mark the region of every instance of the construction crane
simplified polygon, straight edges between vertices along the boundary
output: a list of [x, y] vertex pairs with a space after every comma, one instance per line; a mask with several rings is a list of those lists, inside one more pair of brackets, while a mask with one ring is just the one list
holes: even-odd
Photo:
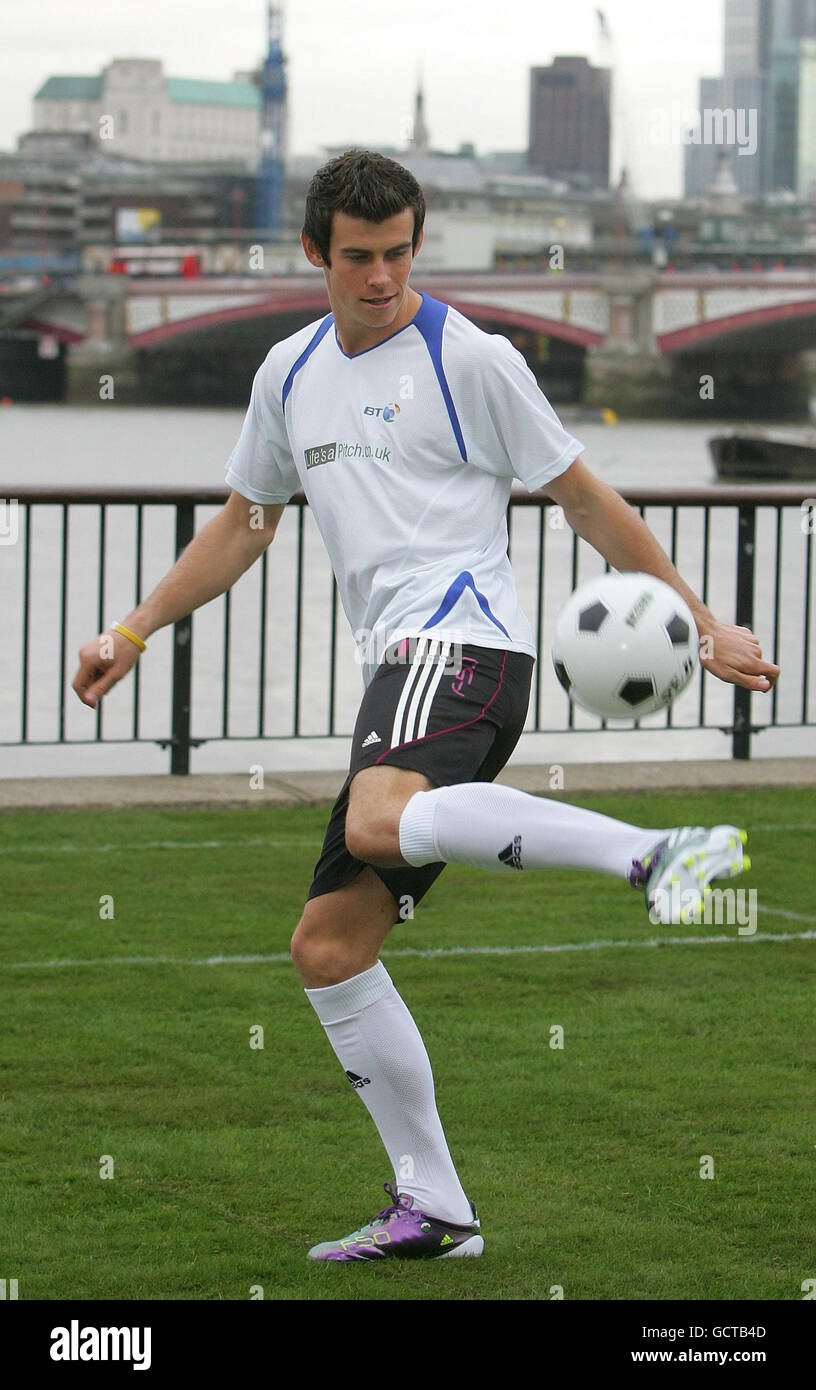
[[260, 150], [256, 188], [256, 227], [262, 230], [279, 231], [283, 225], [285, 128], [286, 122], [286, 87], [285, 60], [282, 50], [283, 7], [269, 1], [267, 8], [267, 25], [268, 41], [267, 54], [258, 78], [261, 93], [262, 111]]
[[615, 189], [616, 203], [616, 235], [618, 260], [622, 261], [623, 249], [624, 225], [638, 238], [645, 249], [651, 246], [652, 230], [648, 212], [633, 186], [628, 158], [628, 136], [625, 119], [616, 120], [613, 102], [618, 102], [618, 113], [622, 115], [617, 88], [620, 77], [620, 69], [617, 62], [614, 41], [608, 19], [600, 8], [595, 9], [598, 26], [602, 57], [602, 62], [608, 73], [608, 85], [606, 89], [606, 104], [611, 134], [617, 125], [622, 151], [622, 166], [618, 183]]

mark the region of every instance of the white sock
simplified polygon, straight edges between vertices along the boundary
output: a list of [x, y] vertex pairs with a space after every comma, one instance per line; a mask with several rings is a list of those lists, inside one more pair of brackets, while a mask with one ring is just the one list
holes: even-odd
[[433, 1078], [429, 1059], [416, 1024], [380, 961], [375, 966], [339, 984], [304, 990], [324, 1027], [333, 1050], [372, 1117], [394, 1168], [396, 1191], [414, 1196], [417, 1209], [460, 1226], [472, 1222], [471, 1208], [456, 1174], [436, 1107]]
[[634, 858], [640, 859], [668, 832], [637, 827], [579, 807], [534, 795], [500, 784], [467, 782], [417, 792], [406, 802], [399, 824], [400, 851], [408, 864], [418, 867], [433, 862], [460, 863], [500, 871], [515, 868], [573, 867], [591, 869], [628, 878]]

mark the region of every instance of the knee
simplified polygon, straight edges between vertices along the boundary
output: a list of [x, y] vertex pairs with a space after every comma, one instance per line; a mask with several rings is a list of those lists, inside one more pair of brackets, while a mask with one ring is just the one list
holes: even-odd
[[291, 958], [305, 988], [319, 988], [338, 983], [357, 973], [343, 944], [320, 928], [320, 924], [304, 913], [294, 931], [290, 945]]
[[353, 857], [361, 862], [382, 867], [393, 867], [401, 862], [399, 842], [398, 817], [395, 824], [393, 815], [386, 811], [375, 812], [360, 805], [359, 798], [357, 803], [350, 806], [346, 814], [345, 839], [347, 850]]

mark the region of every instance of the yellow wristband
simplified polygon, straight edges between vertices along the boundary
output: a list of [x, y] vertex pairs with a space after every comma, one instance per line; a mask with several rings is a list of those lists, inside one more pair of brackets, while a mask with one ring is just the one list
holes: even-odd
[[142, 638], [126, 627], [119, 623], [113, 623], [110, 630], [118, 632], [124, 635], [137, 645], [141, 651], [146, 650], [146, 645]]

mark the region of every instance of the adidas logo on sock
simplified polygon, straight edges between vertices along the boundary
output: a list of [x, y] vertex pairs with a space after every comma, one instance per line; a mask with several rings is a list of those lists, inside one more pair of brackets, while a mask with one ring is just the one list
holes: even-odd
[[521, 870], [523, 867], [521, 860], [521, 846], [522, 838], [519, 833], [513, 839], [498, 855], [498, 859], [509, 867]]
[[364, 740], [362, 746], [364, 748], [375, 743], [381, 742], [380, 736], [373, 730]]
[[366, 1085], [371, 1083], [369, 1078], [365, 1077], [361, 1077], [348, 1070], [345, 1073], [351, 1083], [355, 1088], [360, 1089]]

